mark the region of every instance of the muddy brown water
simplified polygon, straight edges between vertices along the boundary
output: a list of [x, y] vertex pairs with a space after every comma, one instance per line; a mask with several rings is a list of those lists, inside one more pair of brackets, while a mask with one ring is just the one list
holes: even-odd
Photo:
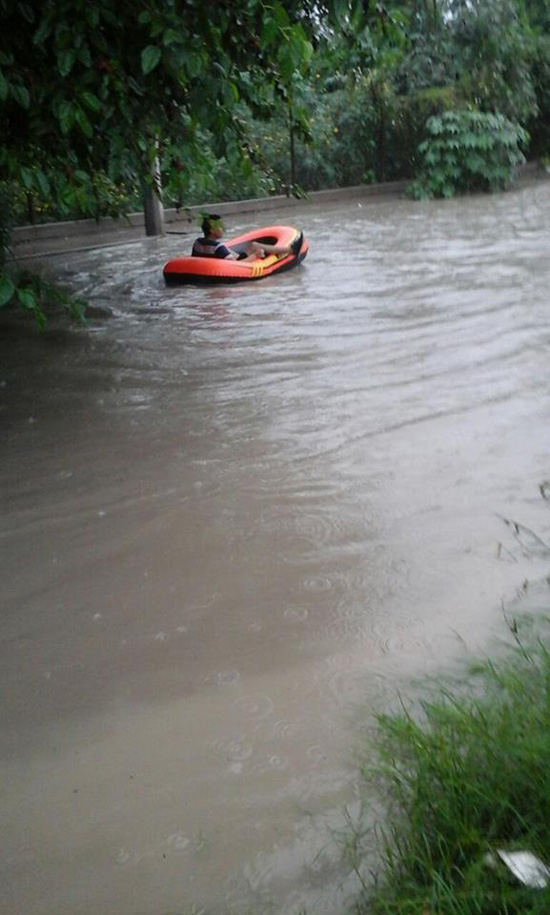
[[[550, 519], [538, 486], [550, 476], [549, 184], [543, 182], [497, 196], [427, 204], [398, 200], [341, 203], [261, 216], [261, 222], [299, 222], [311, 241], [310, 255], [302, 268], [258, 283], [222, 288], [164, 288], [161, 265], [183, 247], [180, 237], [49, 259], [47, 269], [90, 300], [95, 314], [87, 330], [53, 322], [43, 339], [4, 319], [1, 344], [2, 444], [2, 836], [1, 911], [9, 915], [167, 915], [173, 913], [340, 912], [352, 893], [331, 835], [357, 798], [353, 750], [357, 727], [419, 674], [450, 666], [462, 647], [482, 651], [502, 623], [501, 603], [527, 578], [547, 572], [548, 555], [503, 523], [511, 518], [545, 538]], [[233, 220], [235, 233], [252, 224]]]

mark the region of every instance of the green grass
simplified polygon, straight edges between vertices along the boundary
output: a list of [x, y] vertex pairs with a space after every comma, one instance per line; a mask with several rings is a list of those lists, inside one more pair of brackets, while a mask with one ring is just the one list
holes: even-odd
[[369, 881], [357, 906], [357, 913], [393, 915], [545, 915], [550, 914], [550, 889], [532, 889], [517, 882], [503, 865], [492, 868], [483, 859], [496, 849], [530, 850], [550, 864], [550, 627], [546, 621], [544, 630], [522, 645], [515, 622], [511, 628], [517, 644], [500, 663], [484, 662], [471, 669], [468, 681], [455, 691], [440, 685], [435, 695], [412, 708], [378, 718], [378, 759], [363, 768], [368, 794], [383, 798], [383, 827], [376, 828], [376, 838], [382, 850], [383, 865], [374, 885]]

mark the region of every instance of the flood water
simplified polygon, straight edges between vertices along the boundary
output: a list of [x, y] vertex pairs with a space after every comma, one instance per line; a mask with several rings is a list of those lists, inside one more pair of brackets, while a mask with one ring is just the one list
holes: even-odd
[[[538, 487], [550, 477], [550, 238], [550, 183], [539, 183], [497, 196], [424, 204], [401, 200], [336, 203], [231, 220], [230, 234], [272, 221], [299, 224], [310, 238], [310, 253], [302, 268], [254, 284], [214, 288], [164, 288], [161, 265], [190, 241], [176, 237], [48, 259], [47, 270], [87, 298], [95, 309], [88, 329], [53, 321], [42, 338], [4, 316], [1, 341], [2, 447], [1, 455], [3, 584], [0, 674], [2, 685], [2, 858], [0, 910], [7, 915], [185, 915], [202, 912], [337, 915], [350, 893], [331, 834], [357, 799], [353, 752], [358, 723], [408, 689], [412, 677], [450, 666], [461, 650], [483, 651], [502, 624], [502, 605], [524, 581], [548, 572], [548, 556], [529, 532], [548, 538], [550, 514]], [[524, 525], [517, 538], [504, 518]]]

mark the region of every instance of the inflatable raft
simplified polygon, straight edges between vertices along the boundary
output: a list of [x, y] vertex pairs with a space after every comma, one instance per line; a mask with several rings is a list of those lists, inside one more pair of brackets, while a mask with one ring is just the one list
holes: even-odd
[[[281, 255], [268, 254], [265, 258], [246, 262], [212, 257], [185, 256], [173, 259], [166, 263], [163, 269], [164, 278], [167, 284], [201, 284], [232, 283], [260, 279], [292, 268], [303, 262], [308, 250], [308, 241], [304, 238], [297, 254]], [[265, 244], [280, 246], [287, 246], [293, 243], [300, 235], [299, 231], [289, 226], [271, 226], [255, 230], [223, 242], [228, 247], [243, 254], [248, 243], [254, 241]]]

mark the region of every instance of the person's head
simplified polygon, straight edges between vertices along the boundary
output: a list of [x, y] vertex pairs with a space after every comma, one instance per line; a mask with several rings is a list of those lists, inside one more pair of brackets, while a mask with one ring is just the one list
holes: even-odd
[[224, 226], [220, 215], [210, 214], [204, 216], [201, 225], [202, 230], [205, 237], [218, 238], [222, 236], [224, 232]]

